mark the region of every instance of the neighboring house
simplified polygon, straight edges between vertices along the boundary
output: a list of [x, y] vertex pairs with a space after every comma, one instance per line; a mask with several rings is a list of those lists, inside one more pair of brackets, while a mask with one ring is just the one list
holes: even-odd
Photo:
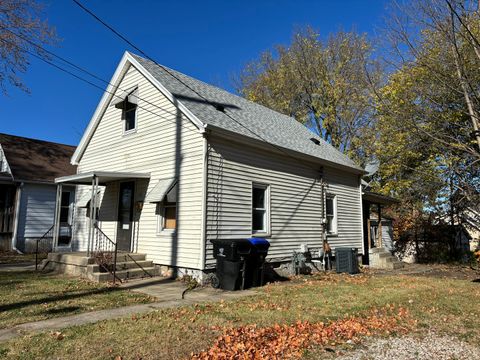
[[[75, 149], [71, 146], [4, 134], [0, 134], [0, 250], [18, 250], [22, 252], [34, 250], [32, 241], [44, 235], [53, 226], [56, 194], [55, 178], [76, 173], [76, 167], [70, 164], [70, 159]], [[62, 196], [61, 220], [64, 227], [72, 222], [73, 213], [74, 187], [66, 187]], [[62, 229], [62, 241], [67, 236], [66, 229]]]
[[333, 249], [344, 246], [357, 248], [363, 254], [361, 183], [363, 169], [294, 119], [200, 81], [127, 52], [123, 57], [72, 158], [72, 163], [78, 166], [76, 175], [57, 179], [58, 186], [77, 185], [76, 206], [72, 241], [67, 251], [95, 251], [100, 244], [99, 239], [105, 236], [117, 242], [119, 250], [142, 253], [153, 263], [197, 274], [215, 267], [210, 239], [265, 237], [272, 243], [267, 261], [278, 262], [289, 260], [294, 250], [299, 250], [301, 243], [317, 249], [323, 246], [323, 223], [326, 218], [327, 239]]

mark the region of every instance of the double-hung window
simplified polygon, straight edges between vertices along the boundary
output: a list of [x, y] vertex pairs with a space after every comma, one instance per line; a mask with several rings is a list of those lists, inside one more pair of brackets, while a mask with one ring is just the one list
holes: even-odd
[[123, 104], [123, 111], [122, 115], [124, 122], [124, 132], [127, 133], [132, 132], [136, 130], [136, 124], [137, 120], [136, 117], [137, 109], [137, 105], [129, 102], [126, 100]]
[[252, 233], [262, 235], [268, 235], [270, 231], [270, 222], [269, 203], [270, 189], [268, 185], [264, 184], [256, 184], [254, 183], [252, 187]]
[[326, 228], [327, 234], [336, 234], [337, 232], [337, 202], [336, 195], [331, 194], [327, 194], [326, 199]]

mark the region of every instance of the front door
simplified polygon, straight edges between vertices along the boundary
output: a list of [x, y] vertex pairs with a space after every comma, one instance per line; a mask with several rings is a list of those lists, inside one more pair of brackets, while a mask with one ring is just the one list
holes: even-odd
[[135, 182], [125, 182], [120, 184], [119, 198], [118, 215], [117, 242], [118, 246], [118, 250], [127, 251], [131, 251], [132, 228], [134, 197], [134, 190]]

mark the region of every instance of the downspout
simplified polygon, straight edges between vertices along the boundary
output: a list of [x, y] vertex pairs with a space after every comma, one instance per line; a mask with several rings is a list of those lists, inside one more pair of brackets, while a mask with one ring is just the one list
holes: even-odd
[[359, 198], [360, 206], [360, 214], [361, 234], [362, 254], [364, 257], [368, 257], [368, 252], [366, 255], [365, 251], [365, 247], [364, 228], [364, 224], [363, 205], [363, 199], [362, 182], [362, 178], [363, 177], [359, 176], [359, 194], [360, 200]]
[[18, 226], [19, 218], [21, 203], [22, 192], [24, 185], [22, 181], [19, 186], [17, 188], [15, 202], [15, 213], [14, 228], [12, 236], [12, 250], [18, 252], [18, 253], [22, 253], [21, 251], [16, 248], [17, 239], [18, 231]]
[[202, 183], [202, 213], [201, 236], [201, 242], [200, 263], [200, 267], [203, 272], [206, 266], [205, 262], [206, 260], [206, 242], [207, 238], [206, 234], [207, 228], [207, 214], [208, 182], [208, 142], [207, 138], [206, 133], [203, 133], [203, 152], [202, 150], [203, 158]]

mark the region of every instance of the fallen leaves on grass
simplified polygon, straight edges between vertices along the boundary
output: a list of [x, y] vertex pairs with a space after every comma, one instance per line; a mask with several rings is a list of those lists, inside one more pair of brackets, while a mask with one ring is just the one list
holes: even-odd
[[57, 340], [63, 340], [64, 338], [64, 336], [62, 332], [58, 331], [54, 332], [53, 333], [52, 331], [51, 336]]
[[255, 325], [248, 325], [236, 328], [224, 329], [211, 348], [197, 354], [192, 354], [191, 358], [195, 360], [224, 359], [264, 359], [287, 358], [300, 358], [305, 350], [315, 345], [328, 346], [334, 346], [345, 341], [356, 342], [363, 336], [369, 336], [375, 334], [389, 334], [393, 332], [402, 333], [407, 332], [413, 322], [408, 319], [408, 310], [401, 308], [394, 314], [387, 314], [391, 311], [374, 311], [366, 317], [349, 317], [326, 324], [321, 322], [317, 323], [311, 323], [307, 321], [299, 321], [294, 324], [286, 324], [260, 328]]

